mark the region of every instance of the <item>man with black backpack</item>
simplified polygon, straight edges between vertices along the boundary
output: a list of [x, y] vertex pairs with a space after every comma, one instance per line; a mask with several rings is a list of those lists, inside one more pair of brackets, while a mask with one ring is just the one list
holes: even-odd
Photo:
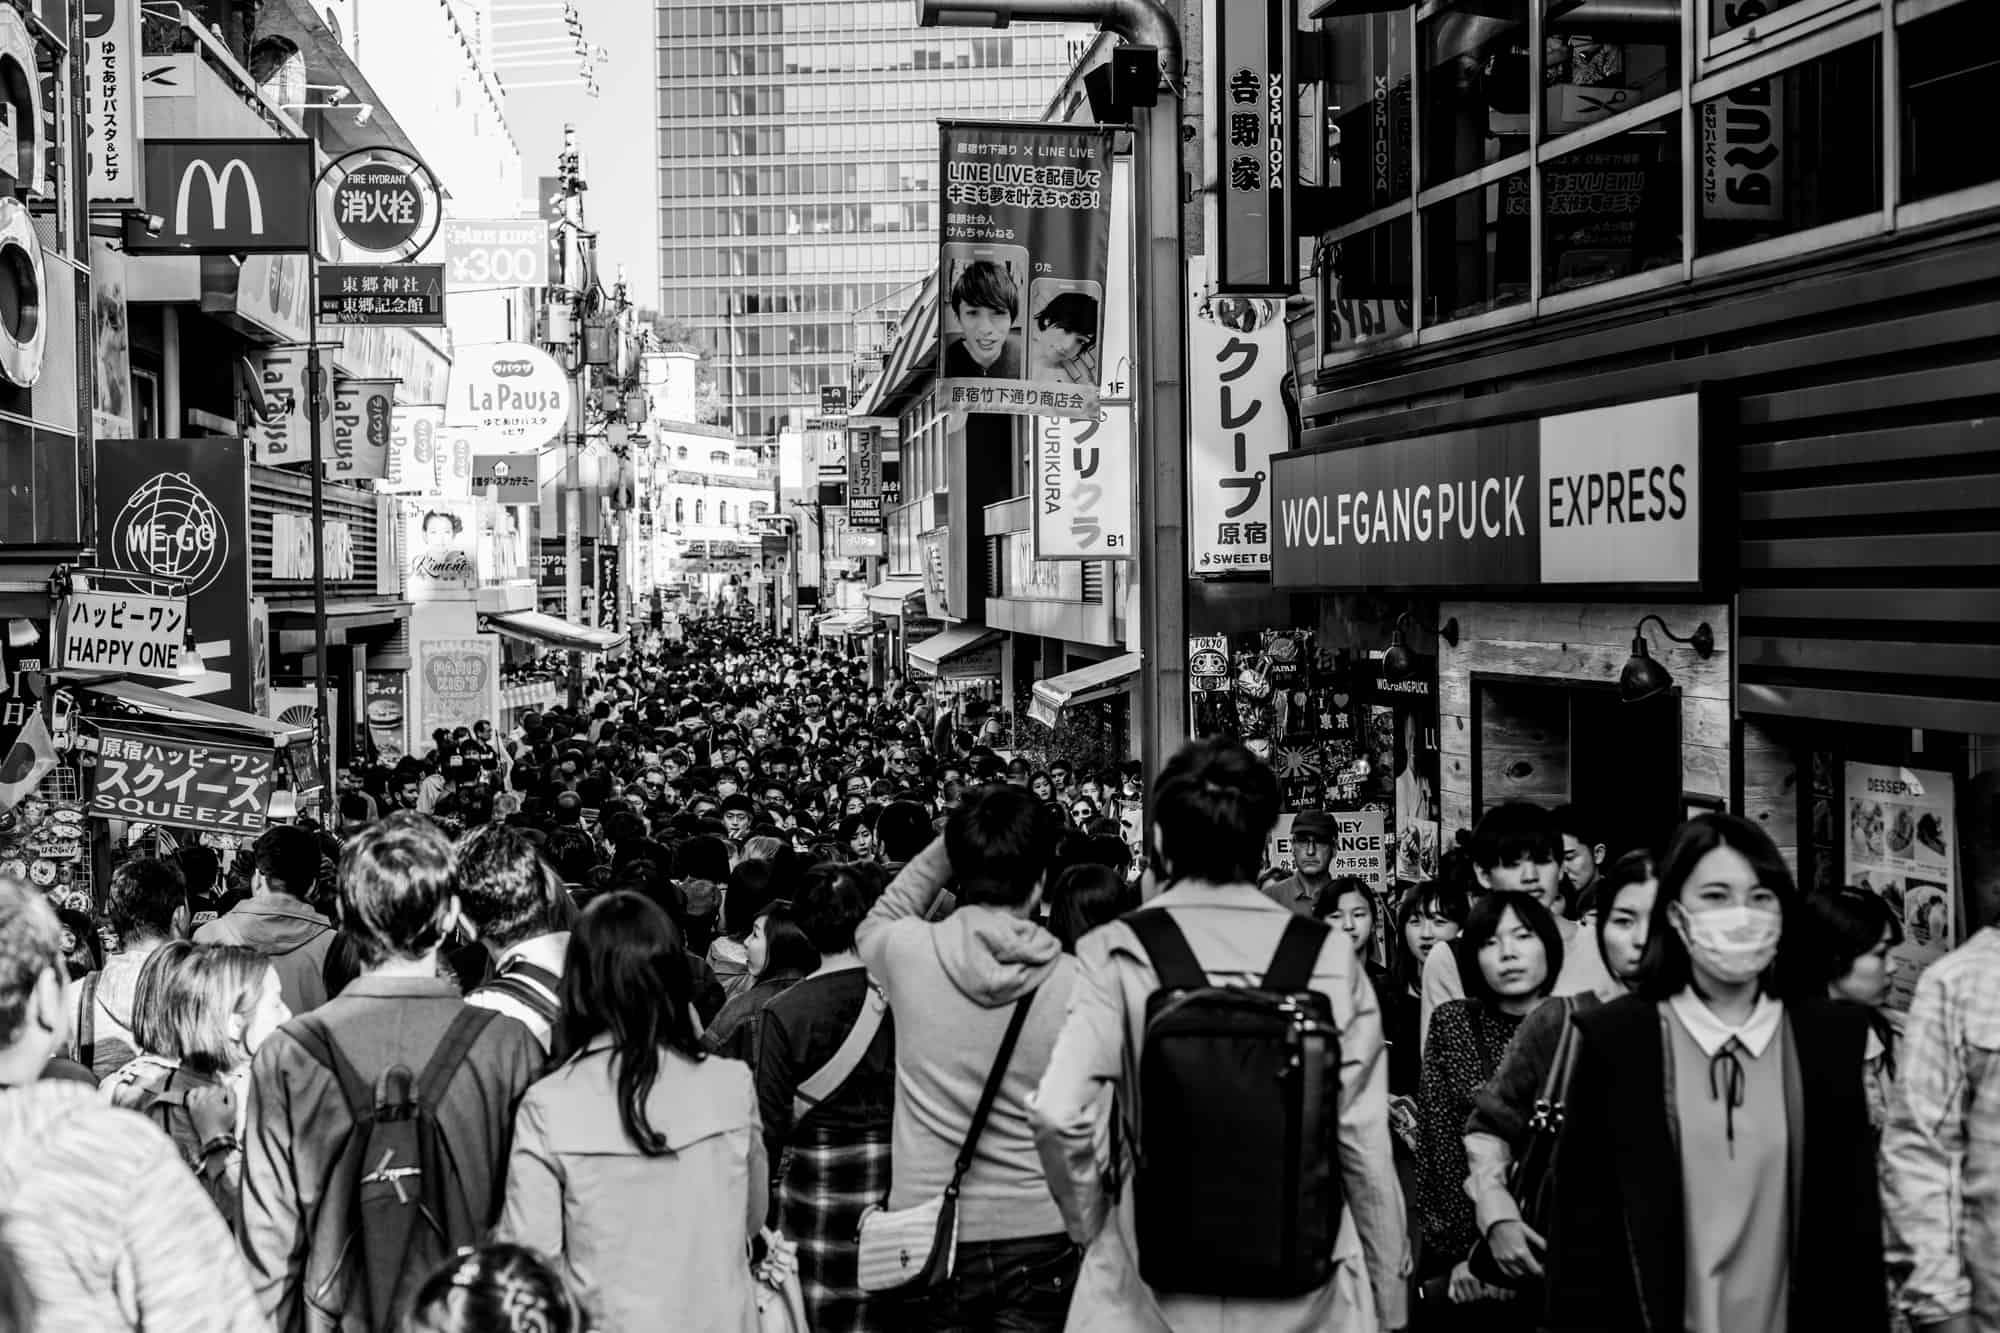
[[513, 1019], [466, 1003], [437, 975], [439, 946], [461, 919], [450, 845], [429, 819], [404, 813], [370, 828], [344, 850], [339, 873], [339, 908], [344, 932], [361, 960], [362, 974], [318, 1011], [291, 1021], [265, 1042], [252, 1062], [242, 1195], [243, 1243], [261, 1302], [280, 1332], [384, 1333], [395, 1328], [421, 1281], [461, 1246], [476, 1244], [498, 1216], [514, 1108], [544, 1060], [530, 1031]]
[[1288, 911], [1254, 885], [1280, 801], [1275, 774], [1238, 741], [1211, 738], [1184, 747], [1161, 772], [1151, 810], [1151, 872], [1158, 894], [1141, 910], [1085, 936], [1078, 949], [1079, 976], [1066, 1021], [1030, 1112], [1038, 1148], [1071, 1237], [1088, 1246], [1070, 1323], [1152, 1331], [1237, 1326], [1271, 1332], [1398, 1330], [1406, 1324], [1408, 1252], [1403, 1207], [1391, 1155], [1385, 1050], [1376, 996], [1345, 934]]

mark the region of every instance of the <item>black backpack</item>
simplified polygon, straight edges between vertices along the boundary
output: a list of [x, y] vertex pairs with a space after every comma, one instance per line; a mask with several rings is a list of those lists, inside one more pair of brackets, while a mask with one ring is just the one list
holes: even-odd
[[441, 1099], [481, 1033], [497, 1015], [491, 1010], [465, 1005], [454, 1018], [419, 1076], [403, 1065], [390, 1066], [371, 1083], [355, 1069], [316, 1015], [306, 1015], [287, 1028], [314, 1060], [336, 1075], [353, 1124], [327, 1175], [309, 1220], [309, 1243], [304, 1292], [309, 1328], [378, 1333], [397, 1328], [422, 1282], [463, 1246], [478, 1244], [486, 1219], [474, 1216], [458, 1161], [437, 1117]]
[[1329, 927], [1292, 915], [1258, 988], [1212, 986], [1170, 913], [1150, 908], [1124, 917], [1150, 958], [1161, 984], [1148, 1000], [1139, 1065], [1134, 1193], [1137, 1245], [1141, 1278], [1156, 1291], [1242, 1298], [1285, 1298], [1316, 1290], [1328, 1281], [1344, 1201], [1337, 1161], [1341, 1051], [1329, 1001], [1309, 984]]

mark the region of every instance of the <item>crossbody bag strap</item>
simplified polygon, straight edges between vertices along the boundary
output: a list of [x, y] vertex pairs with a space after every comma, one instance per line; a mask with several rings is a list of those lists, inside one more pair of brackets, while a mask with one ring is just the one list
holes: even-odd
[[1574, 1020], [1576, 1011], [1574, 997], [1564, 997], [1563, 1028], [1542, 1093], [1543, 1102], [1552, 1108], [1560, 1108], [1565, 1100], [1576, 1060], [1577, 1040]]
[[94, 1073], [95, 1043], [95, 1004], [102, 972], [92, 972], [85, 977], [82, 983], [80, 1030], [77, 1045], [77, 1058], [79, 1063]]
[[984, 1086], [962, 1147], [955, 1163], [952, 1179], [945, 1193], [947, 1197], [955, 1197], [964, 1176], [970, 1168], [977, 1144], [987, 1123], [1036, 994], [1031, 992], [1017, 1003]]
[[888, 1007], [885, 993], [871, 980], [867, 987], [861, 1012], [840, 1046], [829, 1060], [796, 1088], [793, 1100], [794, 1125], [838, 1090], [859, 1066], [870, 1048], [880, 1028]]

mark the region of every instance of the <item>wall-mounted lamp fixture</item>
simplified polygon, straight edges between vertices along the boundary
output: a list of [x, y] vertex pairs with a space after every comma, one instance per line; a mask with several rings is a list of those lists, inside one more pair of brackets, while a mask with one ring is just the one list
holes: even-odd
[[[1382, 657], [1383, 680], [1392, 682], [1410, 679], [1417, 672], [1417, 657], [1407, 645], [1403, 629], [1405, 624], [1430, 630], [1411, 613], [1406, 611], [1398, 617], [1392, 628], [1389, 644]], [[1460, 638], [1460, 629], [1457, 619], [1453, 617], [1446, 620], [1442, 626], [1430, 631], [1450, 647], [1457, 648]]]
[[1644, 632], [1647, 621], [1655, 622], [1669, 640], [1691, 646], [1698, 657], [1706, 661], [1715, 651], [1715, 640], [1712, 626], [1703, 621], [1689, 637], [1674, 634], [1658, 614], [1647, 614], [1636, 624], [1631, 657], [1621, 672], [1619, 687], [1621, 699], [1627, 703], [1636, 703], [1661, 695], [1673, 687], [1674, 678], [1667, 668], [1651, 656]]

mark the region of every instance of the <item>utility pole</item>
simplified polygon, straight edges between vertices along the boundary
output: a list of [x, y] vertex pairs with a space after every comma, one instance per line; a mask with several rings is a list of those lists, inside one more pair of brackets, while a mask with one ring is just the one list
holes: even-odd
[[1134, 474], [1137, 478], [1138, 575], [1142, 605], [1138, 713], [1142, 764], [1147, 775], [1155, 774], [1186, 739], [1189, 721], [1186, 669], [1187, 553], [1185, 502], [1186, 269], [1183, 256], [1180, 130], [1182, 115], [1183, 50], [1177, 21], [1161, 0], [918, 0], [920, 26], [1006, 28], [1014, 21], [1096, 24], [1136, 48], [1150, 48], [1156, 55], [1160, 77], [1156, 103], [1132, 107], [1136, 352], [1138, 381], [1146, 390], [1134, 394]]
[[[582, 624], [581, 447], [586, 418], [584, 400], [588, 374], [582, 345], [585, 272], [582, 193], [584, 186], [574, 126], [565, 124], [563, 146], [558, 162], [558, 177], [562, 191], [561, 216], [569, 235], [559, 249], [561, 294], [552, 294], [549, 334], [572, 377], [570, 418], [564, 434], [565, 468], [562, 496], [565, 570], [565, 616], [573, 623]], [[582, 653], [569, 651], [569, 700], [574, 709], [582, 706]], [[567, 304], [567, 324], [559, 328], [554, 317], [557, 300]]]

